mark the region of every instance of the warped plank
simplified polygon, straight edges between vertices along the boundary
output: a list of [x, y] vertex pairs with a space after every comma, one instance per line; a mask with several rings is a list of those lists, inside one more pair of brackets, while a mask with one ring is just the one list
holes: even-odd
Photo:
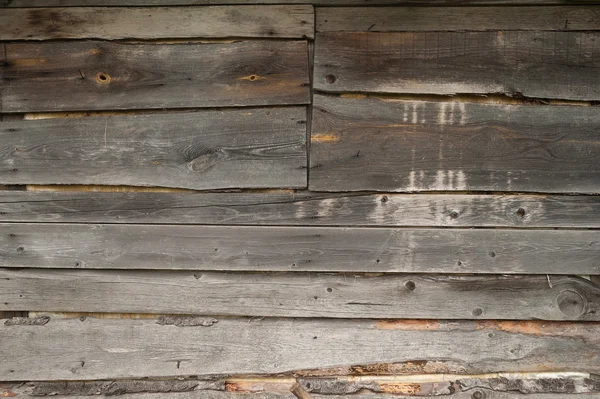
[[33, 268], [145, 269], [284, 271], [410, 272], [447, 273], [541, 274], [597, 274], [600, 255], [600, 231], [588, 230], [517, 230], [425, 229], [305, 227], [194, 226], [152, 225], [25, 224], [0, 224], [1, 231], [6, 232], [0, 236], [0, 265], [4, 267]]
[[6, 63], [2, 68], [4, 75], [1, 90], [3, 112], [15, 112], [140, 109], [161, 108], [302, 104], [309, 102], [307, 46], [305, 41], [279, 41], [258, 40], [237, 42], [174, 44], [137, 44], [100, 41], [56, 42], [15, 42], [6, 44]]
[[558, 276], [516, 276], [505, 277], [495, 276], [459, 277], [410, 275], [399, 275], [375, 277], [360, 275], [286, 273], [255, 274], [241, 273], [87, 270], [0, 269], [0, 311], [31, 309], [39, 311], [182, 314], [287, 317], [462, 319], [480, 318], [524, 320], [600, 320], [600, 287], [582, 278]]
[[157, 186], [204, 189], [240, 187], [306, 187], [306, 109], [301, 107], [270, 109], [224, 110], [127, 116], [52, 119], [35, 121], [8, 122], [0, 124], [1, 156], [0, 182], [4, 184], [95, 184]]
[[0, 40], [38, 40], [61, 39], [100, 39], [113, 40], [117, 39], [204, 38], [245, 37], [294, 38], [313, 37], [313, 10], [311, 5], [275, 5], [271, 6], [240, 6], [133, 8], [111, 8], [99, 7], [77, 8], [63, 8], [11, 9], [3, 11], [0, 15]]
[[518, 30], [537, 31], [596, 30], [600, 29], [600, 7], [596, 6], [528, 7], [389, 7], [385, 8], [369, 7], [354, 8], [348, 7], [328, 7], [318, 8], [316, 14], [316, 31], [321, 32], [350, 31], [360, 32], [427, 31], [479, 31]]
[[545, 32], [499, 31], [495, 32], [400, 32], [396, 33], [354, 32], [320, 33], [316, 34], [314, 84], [316, 90], [331, 91], [442, 94], [471, 93], [475, 94], [504, 93], [510, 95], [577, 100], [600, 100], [600, 61], [599, 50], [600, 32]]
[[600, 324], [596, 322], [583, 323], [536, 321], [522, 322], [500, 321], [439, 321], [393, 320], [384, 321], [332, 319], [278, 319], [268, 318], [260, 320], [229, 318], [220, 319], [181, 317], [167, 317], [157, 320], [128, 320], [80, 318], [44, 320], [36, 325], [18, 320], [0, 325], [0, 358], [5, 359], [0, 367], [0, 381], [66, 380], [75, 378], [79, 380], [171, 376], [284, 373], [299, 370], [380, 363], [396, 363], [422, 360], [460, 363], [464, 373], [565, 370], [593, 373], [600, 373]]
[[314, 101], [311, 153], [310, 189], [318, 191], [352, 191], [369, 190], [392, 191], [462, 191], [467, 190], [500, 191], [600, 193], [600, 113], [596, 107], [550, 106], [519, 106], [453, 102], [397, 101], [373, 98], [345, 98], [334, 96], [316, 95]]
[[195, 224], [330, 226], [349, 226], [494, 227], [559, 227], [600, 228], [600, 196], [419, 194], [350, 194], [302, 192], [290, 193], [114, 193], [0, 191], [0, 222], [49, 222]]

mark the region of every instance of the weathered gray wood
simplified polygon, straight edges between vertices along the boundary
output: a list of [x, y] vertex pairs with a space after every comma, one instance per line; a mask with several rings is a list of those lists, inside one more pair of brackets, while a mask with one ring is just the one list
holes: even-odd
[[373, 98], [345, 98], [334, 96], [316, 95], [314, 101], [313, 122], [310, 159], [311, 163], [309, 188], [318, 191], [351, 191], [370, 190], [393, 191], [459, 191], [470, 190], [493, 191], [558, 192], [600, 193], [600, 109], [595, 107], [551, 106], [523, 106], [452, 102], [395, 101]]
[[316, 35], [314, 85], [317, 90], [332, 91], [442, 94], [473, 93], [479, 94], [502, 93], [534, 97], [579, 100], [600, 100], [600, 58], [598, 54], [600, 33], [592, 32], [544, 32], [498, 31], [494, 32], [403, 32], [394, 33], [354, 32], [320, 33]]
[[448, 273], [546, 274], [597, 274], [600, 260], [600, 230], [531, 230], [409, 229], [373, 228], [200, 226], [41, 224], [0, 224], [0, 266], [35, 268], [146, 269], [283, 271], [411, 272]]
[[218, 43], [162, 44], [138, 44], [96, 41], [64, 42], [19, 42], [6, 44], [6, 63], [3, 68], [4, 80], [0, 87], [3, 112], [24, 112], [47, 111], [198, 107], [288, 104], [304, 104], [309, 102], [307, 46], [305, 41], [282, 41], [256, 40]]
[[478, 227], [559, 227], [600, 228], [600, 196], [530, 195], [499, 195], [352, 193], [348, 194], [303, 192], [288, 193], [114, 193], [0, 191], [0, 222], [53, 222], [187, 224], [330, 226], [365, 226]]
[[428, 360], [459, 363], [464, 373], [564, 370], [594, 373], [600, 373], [600, 324], [596, 322], [583, 323], [557, 322], [489, 322], [396, 320], [392, 321], [312, 319], [267, 319], [257, 320], [223, 318], [201, 326], [179, 327], [160, 320], [128, 320], [78, 318], [61, 320], [52, 319], [44, 325], [23, 325], [12, 323], [0, 325], [0, 358], [5, 359], [0, 366], [0, 381], [76, 380], [172, 376], [282, 373], [308, 369]]
[[402, 275], [376, 277], [352, 274], [265, 274], [198, 272], [56, 270], [26, 269], [22, 270], [0, 269], [0, 311], [33, 309], [37, 311], [182, 314], [292, 317], [375, 318], [464, 319], [480, 318], [525, 320], [530, 319], [557, 320], [600, 320], [600, 287], [582, 278], [557, 276], [513, 276], [507, 277], [491, 276], [461, 277]]
[[306, 109], [302, 107], [282, 108], [284, 107], [242, 110], [206, 111], [186, 113], [54, 119], [31, 121], [9, 122], [0, 124], [0, 184], [89, 184], [158, 186], [206, 189], [240, 187], [306, 187]]
[[[461, 0], [457, 4], [457, 0], [102, 0], [100, 5], [100, 0], [0, 0], [0, 7], [47, 7], [80, 6], [170, 6], [193, 5], [230, 4], [255, 4], [259, 3], [268, 4], [295, 4], [302, 3], [318, 5], [333, 5], [342, 6], [347, 5], [463, 5], [467, 6], [480, 5], [565, 5], [565, 0]], [[599, 0], [568, 0], [569, 5], [583, 4], [581, 5], [599, 4]]]
[[116, 39], [203, 38], [249, 37], [290, 38], [313, 37], [314, 18], [312, 5], [265, 5], [263, 6], [224, 6], [200, 7], [108, 8], [104, 7], [70, 8], [39, 8], [35, 9], [17, 8], [3, 11], [0, 15], [0, 40], [84, 39], [88, 38], [112, 40]]
[[325, 7], [316, 9], [316, 28], [318, 32], [353, 31], [385, 32], [400, 31], [474, 31], [519, 30], [535, 31], [600, 30], [600, 7], [596, 6], [528, 7], [462, 7], [457, 7], [363, 7], [359, 8], [343, 7]]

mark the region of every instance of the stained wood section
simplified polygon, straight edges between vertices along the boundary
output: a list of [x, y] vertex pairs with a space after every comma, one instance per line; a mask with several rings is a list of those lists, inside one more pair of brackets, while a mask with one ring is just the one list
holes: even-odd
[[600, 112], [594, 107], [543, 106], [520, 106], [451, 102], [390, 101], [374, 98], [344, 98], [332, 96], [316, 95], [314, 103], [311, 154], [310, 189], [318, 191], [347, 191], [370, 190], [393, 191], [458, 191], [471, 190], [494, 191], [562, 192], [600, 193], [600, 151], [599, 140]]
[[148, 269], [279, 271], [413, 272], [418, 273], [575, 274], [589, 275], [598, 273], [600, 242], [600, 231], [584, 230], [569, 231], [559, 230], [497, 230], [442, 229], [340, 228], [208, 226], [57, 224], [0, 224], [0, 262], [3, 267], [32, 268]]
[[264, 274], [200, 272], [45, 270], [38, 269], [22, 270], [0, 269], [0, 311], [31, 309], [42, 311], [181, 314], [294, 317], [463, 319], [482, 318], [505, 319], [576, 320], [600, 320], [600, 287], [582, 278], [557, 276], [524, 276], [502, 277], [494, 276], [458, 277], [411, 275], [374, 277], [352, 274]]
[[587, 6], [539, 7], [531, 6], [527, 7], [390, 7], [383, 8], [377, 7], [325, 7], [317, 9], [316, 30], [321, 32], [352, 31], [356, 32], [429, 31], [485, 31], [508, 30], [539, 31], [596, 30], [600, 29], [600, 6]]
[[600, 81], [598, 47], [600, 32], [542, 32], [498, 31], [493, 32], [412, 32], [390, 33], [356, 32], [318, 33], [316, 37], [315, 54], [315, 89], [334, 92], [364, 92], [443, 94], [471, 93], [476, 94], [501, 93], [534, 97], [579, 100], [600, 100]]
[[72, 42], [21, 42], [6, 44], [6, 63], [3, 68], [4, 80], [1, 87], [2, 112], [34, 112], [55, 111], [140, 109], [291, 104], [304, 104], [309, 102], [307, 46], [305, 41], [267, 41], [255, 40], [218, 43], [159, 44], [133, 44], [98, 41]]
[[499, 227], [555, 227], [600, 228], [600, 196], [532, 195], [399, 194], [387, 193], [348, 194], [303, 192], [287, 193], [213, 193], [56, 192], [0, 191], [0, 222], [39, 222], [193, 224], [246, 225], [343, 226]]
[[288, 108], [206, 111], [192, 113], [56, 119], [2, 123], [0, 127], [1, 155], [0, 183], [8, 184], [92, 184], [158, 186], [204, 189], [236, 187], [306, 187], [306, 110], [303, 106]]
[[0, 379], [7, 381], [61, 380], [77, 378], [77, 380], [171, 376], [287, 373], [297, 370], [357, 365], [428, 360], [459, 363], [465, 372], [524, 371], [568, 370], [595, 373], [600, 372], [600, 366], [597, 360], [600, 355], [600, 324], [594, 322], [579, 324], [564, 322], [529, 322], [397, 321], [293, 319], [215, 319], [208, 324], [185, 327], [176, 326], [177, 318], [153, 320], [121, 320], [78, 318], [62, 320], [51, 319], [43, 325], [0, 324], [0, 354], [5, 360], [0, 367]]
[[312, 6], [308, 5], [234, 6], [193, 7], [115, 8], [96, 7], [80, 8], [59, 8], [15, 9], [5, 10], [0, 16], [0, 40], [37, 40], [60, 39], [128, 39], [195, 38], [252, 37], [285, 38], [302, 38], [313, 37], [313, 28], [314, 18]]

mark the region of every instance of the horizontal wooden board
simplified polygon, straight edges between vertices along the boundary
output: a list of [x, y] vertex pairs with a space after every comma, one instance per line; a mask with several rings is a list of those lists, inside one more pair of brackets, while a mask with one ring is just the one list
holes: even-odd
[[118, 225], [40, 224], [0, 224], [0, 265], [4, 267], [33, 268], [148, 269], [279, 271], [415, 272], [444, 273], [549, 274], [597, 274], [599, 270], [600, 251], [600, 230], [519, 230], [423, 229], [299, 227], [189, 226], [157, 225]]
[[491, 276], [459, 277], [411, 275], [373, 276], [350, 274], [334, 274], [275, 273], [263, 274], [243, 273], [86, 270], [0, 269], [0, 310], [9, 311], [32, 309], [39, 311], [224, 315], [245, 316], [361, 318], [478, 319], [600, 320], [600, 287], [582, 278], [558, 276], [513, 276], [509, 277]]
[[[0, 4], [0, 8], [5, 7], [53, 7], [76, 6], [166, 6], [199, 5], [226, 4], [307, 4], [330, 6], [359, 5], [462, 5], [466, 6], [481, 5], [564, 5], [566, 0], [462, 0], [457, 4], [457, 0], [102, 0], [100, 5], [100, 0], [3, 0]], [[600, 4], [600, 0], [568, 0], [569, 5], [581, 4], [580, 5]]]
[[[416, 396], [442, 396], [451, 399], [472, 399], [482, 393], [481, 398], [494, 399], [504, 399], [523, 398], [523, 392], [527, 393], [526, 399], [557, 399], [562, 398], [577, 399], [600, 399], [600, 387], [596, 379], [587, 377], [571, 377], [574, 373], [556, 373], [554, 378], [543, 377], [535, 378], [538, 374], [522, 379], [510, 378], [510, 373], [504, 373], [495, 378], [473, 378], [458, 376], [439, 377], [440, 381], [436, 381], [434, 376], [425, 376], [419, 379], [416, 375], [412, 381], [410, 376], [378, 381], [376, 377], [371, 380], [358, 377], [313, 379], [298, 379], [301, 385], [311, 398], [326, 399], [412, 399]], [[245, 378], [235, 379], [207, 381], [193, 379], [172, 379], [97, 381], [55, 381], [20, 383], [0, 383], [0, 396], [24, 398], [33, 398], [48, 394], [67, 395], [71, 398], [81, 399], [100, 394], [107, 396], [117, 395], [121, 398], [132, 399], [143, 398], [192, 399], [298, 399], [289, 392], [294, 383], [292, 378]], [[364, 386], [362, 393], [354, 393], [359, 386]], [[324, 393], [322, 388], [330, 388], [333, 393]], [[431, 383], [425, 378], [433, 377]]]
[[157, 320], [126, 320], [82, 318], [44, 321], [44, 325], [28, 325], [21, 321], [0, 324], [0, 358], [5, 359], [0, 366], [0, 379], [4, 381], [77, 380], [171, 376], [284, 373], [299, 370], [358, 365], [429, 360], [459, 363], [464, 373], [565, 370], [600, 373], [600, 323], [481, 321], [476, 322], [395, 320], [388, 321], [313, 319], [196, 319], [197, 325], [184, 327], [177, 325], [178, 318], [169, 317]]
[[309, 186], [312, 191], [353, 191], [370, 190], [393, 191], [499, 191], [600, 193], [600, 109], [595, 107], [553, 106], [523, 106], [452, 102], [396, 101], [374, 98], [345, 98], [333, 96], [316, 95], [314, 101], [310, 162], [311, 166]]
[[312, 5], [268, 5], [266, 6], [229, 6], [195, 7], [115, 8], [96, 7], [76, 8], [17, 8], [6, 10], [0, 14], [0, 40], [38, 40], [61, 39], [105, 39], [110, 40], [123, 39], [199, 38], [248, 37], [291, 38], [302, 38], [313, 37], [314, 18]]
[[309, 103], [307, 45], [305, 41], [288, 41], [256, 40], [219, 43], [158, 44], [139, 44], [97, 41], [63, 42], [18, 42], [5, 44], [6, 62], [0, 70], [4, 76], [0, 89], [2, 112], [26, 112], [168, 108], [297, 104]]
[[317, 90], [336, 92], [363, 92], [447, 94], [471, 93], [476, 94], [505, 93], [509, 95], [576, 100], [600, 100], [600, 61], [599, 50], [600, 32], [543, 32], [499, 31], [494, 32], [399, 32], [395, 33], [355, 32], [320, 33], [316, 35], [314, 85]]
[[1, 159], [0, 184], [92, 184], [158, 186], [203, 189], [242, 187], [306, 187], [306, 109], [302, 107], [269, 108], [126, 116], [54, 119], [34, 121], [7, 122], [0, 124]]
[[498, 227], [555, 227], [600, 228], [600, 196], [532, 195], [500, 195], [357, 193], [348, 194], [303, 192], [289, 193], [156, 193], [55, 192], [0, 191], [0, 222], [50, 222], [188, 224], [344, 226]]
[[363, 7], [359, 8], [343, 7], [325, 7], [316, 9], [316, 29], [320, 32], [353, 31], [385, 32], [402, 31], [482, 31], [505, 30], [550, 31], [583, 30], [587, 31], [600, 29], [600, 6], [524, 7], [462, 7]]

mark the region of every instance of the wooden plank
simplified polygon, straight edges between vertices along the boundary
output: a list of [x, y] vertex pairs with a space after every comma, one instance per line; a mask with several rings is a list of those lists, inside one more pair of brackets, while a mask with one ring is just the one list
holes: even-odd
[[306, 109], [302, 107], [284, 108], [240, 110], [203, 111], [192, 113], [101, 117], [12, 122], [0, 124], [0, 140], [3, 144], [0, 178], [2, 184], [95, 184], [157, 186], [204, 189], [239, 187], [306, 187]]
[[[457, 0], [259, 0], [144, 0], [102, 0], [102, 6], [171, 6], [228, 4], [310, 4], [328, 6], [363, 5], [461, 5], [465, 6], [484, 5], [564, 5], [566, 0], [461, 0], [457, 4]], [[0, 8], [5, 7], [54, 7], [77, 6], [97, 6], [100, 0], [3, 0], [0, 4]], [[588, 5], [599, 4], [599, 0], [569, 0], [568, 5]]]
[[[0, 269], [0, 311], [32, 309], [40, 311], [225, 315], [240, 316], [360, 318], [479, 319], [600, 320], [600, 287], [582, 278], [558, 276], [486, 276], [460, 277], [409, 275], [378, 276], [289, 273], [264, 274], [201, 272], [58, 270], [28, 269], [22, 270]], [[173, 295], [175, 286], [177, 295]]]
[[168, 108], [294, 104], [304, 104], [309, 102], [307, 46], [305, 41], [270, 41], [258, 40], [217, 43], [161, 44], [138, 44], [97, 41], [67, 42], [19, 42], [6, 44], [7, 64], [3, 67], [4, 81], [0, 87], [2, 100], [3, 112], [26, 112]]
[[204, 38], [242, 37], [303, 38], [313, 37], [314, 19], [312, 5], [264, 5], [262, 6], [234, 6], [135, 8], [109, 8], [105, 7], [63, 8], [9, 9], [0, 14], [0, 40], [89, 39], [87, 38], [113, 40], [117, 39]]
[[510, 30], [539, 31], [570, 31], [583, 30], [587, 31], [600, 29], [600, 6], [586, 6], [538, 7], [534, 6], [504, 7], [389, 7], [385, 8], [371, 7], [325, 7], [316, 9], [316, 28], [318, 32], [352, 31], [356, 32], [443, 31], [487, 31]]
[[157, 320], [126, 320], [81, 318], [61, 320], [51, 319], [42, 325], [29, 325], [20, 320], [0, 325], [0, 356], [5, 360], [0, 367], [0, 379], [4, 381], [79, 380], [172, 376], [289, 373], [293, 371], [333, 367], [428, 360], [461, 364], [464, 373], [564, 370], [593, 373], [600, 373], [600, 324], [596, 322], [583, 323], [535, 321], [523, 322], [501, 321], [438, 321], [394, 320], [390, 321], [313, 319], [272, 319], [253, 320], [232, 318], [208, 319], [167, 317]]
[[316, 35], [315, 72], [315, 89], [336, 92], [375, 92], [396, 93], [449, 94], [471, 93], [476, 94], [505, 93], [509, 95], [576, 100], [600, 100], [600, 58], [597, 44], [600, 40], [600, 32], [543, 32], [499, 31], [494, 32], [404, 32], [390, 33], [356, 32], [320, 33]]
[[[177, 391], [132, 393], [118, 394], [121, 399], [158, 399], [162, 398], [173, 399], [299, 399], [290, 393], [262, 392], [258, 393], [236, 392], [227, 392], [210, 390], [194, 391], [175, 392]], [[481, 398], [492, 399], [522, 399], [524, 394], [509, 392], [499, 392], [484, 388], [480, 388], [467, 392], [448, 393], [443, 396], [449, 399], [469, 399], [478, 398], [473, 396], [476, 391], [482, 394]], [[311, 394], [311, 399], [414, 399], [415, 395], [391, 394], [368, 394], [338, 395], [325, 395]], [[526, 395], [526, 399], [598, 399], [600, 394], [596, 393], [590, 393], [585, 395], [575, 392], [573, 393], [534, 393]], [[13, 386], [6, 384], [4, 391], [6, 395], [18, 393], [18, 398], [35, 398], [40, 397], [29, 393], [23, 393], [23, 388], [17, 384]], [[72, 399], [89, 399], [88, 395], [68, 395]], [[411, 387], [420, 386], [419, 384], [403, 384], [404, 390], [409, 391]], [[0, 394], [4, 393], [0, 386]], [[79, 382], [78, 384], [82, 385], [87, 383]], [[65, 381], [59, 384], [66, 385]]]
[[551, 227], [600, 228], [600, 196], [532, 195], [500, 195], [357, 193], [348, 194], [303, 192], [291, 193], [215, 193], [55, 192], [0, 191], [0, 222], [125, 223], [182, 224], [331, 226], [448, 227]]
[[406, 272], [449, 273], [536, 274], [598, 274], [600, 254], [600, 230], [521, 230], [501, 229], [481, 230], [461, 229], [292, 227], [129, 225], [45, 224], [0, 224], [0, 265], [4, 267], [35, 268], [145, 269], [284, 271]]
[[544, 106], [521, 106], [452, 102], [397, 101], [373, 98], [345, 98], [333, 96], [315, 95], [310, 160], [311, 164], [309, 188], [318, 191], [352, 191], [369, 190], [392, 191], [499, 191], [600, 193], [600, 188], [600, 113], [596, 107]]

